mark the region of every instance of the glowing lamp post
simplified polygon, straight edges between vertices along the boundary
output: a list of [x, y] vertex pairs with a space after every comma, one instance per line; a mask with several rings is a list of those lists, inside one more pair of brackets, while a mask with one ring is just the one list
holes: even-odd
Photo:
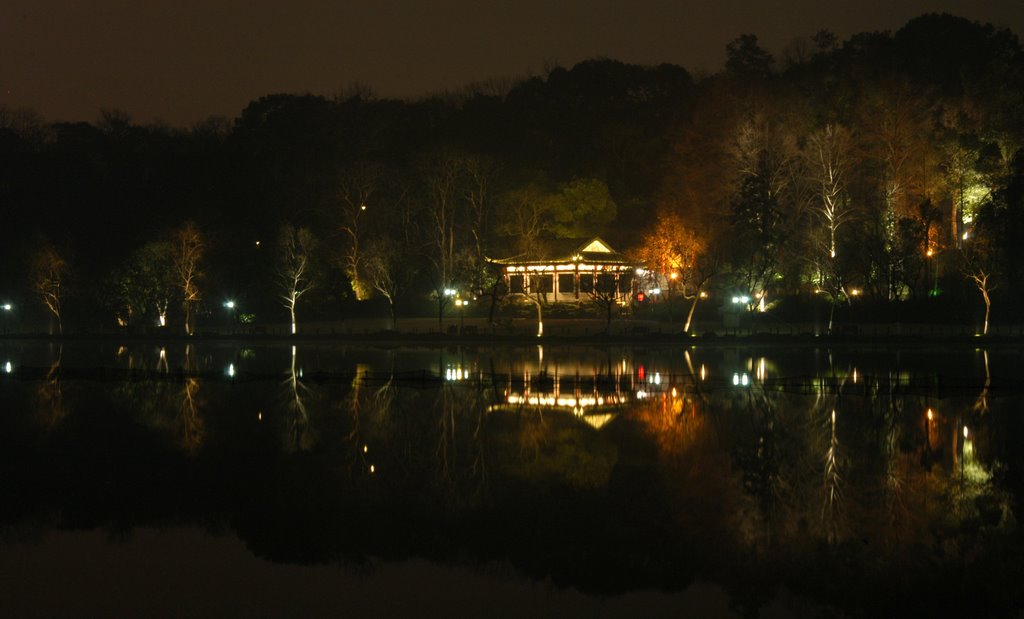
[[465, 307], [469, 304], [469, 300], [458, 298], [456, 298], [455, 301], [456, 306], [459, 307], [460, 315], [460, 334], [464, 332], [464, 315]]
[[235, 322], [236, 308], [237, 306], [235, 300], [227, 300], [223, 302], [223, 306], [228, 312], [231, 323]]

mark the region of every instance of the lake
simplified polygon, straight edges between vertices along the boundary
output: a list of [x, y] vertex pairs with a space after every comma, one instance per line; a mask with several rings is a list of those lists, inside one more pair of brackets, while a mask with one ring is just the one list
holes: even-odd
[[365, 614], [407, 616], [438, 609], [450, 615], [672, 615], [733, 616], [1013, 614], [1024, 602], [1018, 583], [1024, 561], [1024, 543], [1018, 521], [1024, 489], [1023, 356], [1017, 348], [844, 346], [837, 348], [730, 344], [683, 346], [564, 345], [375, 347], [327, 342], [65, 342], [0, 340], [0, 576], [0, 606], [16, 615]]

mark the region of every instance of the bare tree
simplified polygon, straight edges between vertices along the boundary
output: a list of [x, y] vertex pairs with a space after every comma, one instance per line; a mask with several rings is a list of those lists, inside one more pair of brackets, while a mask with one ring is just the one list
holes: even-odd
[[538, 242], [542, 236], [552, 230], [551, 204], [553, 199], [551, 194], [535, 184], [529, 184], [520, 188], [508, 191], [501, 195], [499, 200], [501, 216], [498, 225], [498, 232], [511, 238], [514, 249], [519, 256], [534, 257], [538, 252]]
[[282, 229], [279, 245], [280, 256], [277, 274], [281, 292], [280, 297], [285, 307], [289, 310], [291, 322], [291, 334], [296, 334], [297, 330], [296, 307], [299, 299], [313, 288], [315, 284], [312, 274], [311, 261], [316, 242], [315, 238], [308, 228], [297, 228], [290, 224], [285, 224]]
[[781, 194], [791, 187], [798, 152], [793, 135], [779, 122], [772, 122], [764, 112], [754, 112], [734, 129], [729, 151], [733, 164], [741, 179], [747, 177], [759, 177], [763, 179], [765, 187], [773, 199], [781, 201]]
[[399, 243], [389, 237], [383, 237], [373, 241], [367, 245], [364, 264], [366, 279], [370, 285], [388, 301], [391, 318], [392, 330], [397, 328], [397, 303], [405, 288], [409, 278], [410, 268], [407, 262], [405, 253]]
[[58, 334], [62, 334], [62, 304], [64, 299], [65, 285], [65, 280], [69, 267], [67, 262], [60, 252], [48, 243], [43, 243], [37, 251], [34, 257], [32, 267], [34, 289], [55, 320]]
[[200, 265], [205, 249], [205, 244], [201, 233], [195, 222], [189, 221], [173, 234], [174, 252], [174, 263], [178, 281], [178, 285], [182, 291], [182, 297], [185, 333], [192, 336], [194, 326], [192, 319], [195, 308], [201, 300], [198, 282], [201, 277]]
[[454, 296], [448, 292], [454, 288], [454, 279], [457, 223], [459, 219], [460, 193], [460, 183], [463, 172], [463, 164], [456, 155], [449, 153], [442, 153], [429, 160], [424, 178], [429, 201], [427, 226], [431, 249], [428, 258], [434, 265], [434, 292], [438, 310], [438, 327], [441, 329], [444, 309]]
[[924, 148], [925, 120], [930, 109], [928, 101], [917, 93], [916, 89], [908, 83], [899, 82], [879, 90], [879, 101], [874, 112], [872, 127], [880, 158], [884, 166], [882, 173], [882, 187], [886, 208], [891, 219], [913, 216], [910, 197], [921, 199], [921, 181], [913, 171], [921, 166], [920, 161]]
[[991, 307], [991, 292], [997, 287], [996, 280], [996, 267], [990, 258], [988, 249], [980, 247], [987, 242], [979, 237], [972, 239], [970, 245], [965, 245], [961, 250], [962, 267], [965, 277], [973, 283], [982, 296], [985, 307], [984, 320], [982, 334], [987, 336]]
[[808, 137], [806, 155], [810, 177], [817, 189], [818, 199], [816, 210], [823, 222], [828, 236], [827, 244], [829, 257], [835, 258], [837, 250], [836, 236], [839, 227], [850, 218], [851, 208], [846, 186], [850, 163], [849, 154], [851, 143], [849, 131], [844, 127], [833, 124], [828, 124]]
[[627, 297], [625, 293], [621, 292], [617, 283], [620, 277], [610, 273], [602, 273], [596, 277], [593, 288], [589, 293], [590, 299], [595, 306], [605, 313], [606, 319], [606, 333], [610, 333], [610, 327], [612, 316], [612, 311], [615, 307], [620, 306]]
[[347, 240], [342, 259], [344, 272], [348, 275], [353, 290], [358, 300], [364, 300], [370, 296], [370, 289], [362, 280], [362, 247], [366, 234], [364, 218], [372, 197], [377, 190], [382, 176], [382, 170], [378, 164], [362, 162], [351, 166], [342, 173], [340, 184], [341, 219], [340, 230]]
[[495, 174], [495, 165], [492, 161], [479, 157], [465, 157], [463, 164], [466, 180], [463, 190], [464, 198], [468, 206], [470, 227], [470, 232], [473, 238], [477, 260], [481, 261], [485, 260], [484, 249], [490, 229], [490, 219], [492, 187]]

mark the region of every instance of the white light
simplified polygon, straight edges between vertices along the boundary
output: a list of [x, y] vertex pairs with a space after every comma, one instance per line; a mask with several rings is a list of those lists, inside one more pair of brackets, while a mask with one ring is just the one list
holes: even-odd
[[12, 306], [10, 303], [6, 303], [2, 305], [3, 310], [6, 311], [10, 311], [12, 310]]
[[661, 377], [660, 372], [656, 372], [654, 378], [654, 382], [657, 386], [661, 384]]
[[741, 384], [744, 386], [748, 386], [749, 382], [749, 378], [747, 374], [745, 372], [741, 377]]
[[228, 376], [230, 377], [234, 377], [236, 372], [233, 363], [229, 365], [227, 371]]
[[744, 304], [748, 303], [750, 301], [750, 297], [745, 295], [739, 297], [740, 302]]
[[661, 289], [659, 288], [655, 288], [651, 290], [650, 289], [649, 294], [653, 295], [657, 295], [661, 294]]
[[641, 275], [641, 276], [646, 274], [646, 270], [643, 268], [637, 268], [635, 272], [636, 272], [637, 275]]
[[446, 287], [443, 291], [444, 296], [454, 296], [457, 292], [455, 289], [447, 288]]
[[224, 302], [224, 307], [228, 309], [234, 309], [235, 307], [235, 302], [231, 300]]
[[740, 301], [738, 296], [733, 296], [732, 299], [732, 303], [734, 304], [738, 304]]
[[11, 362], [7, 361], [4, 366], [4, 369], [5, 373], [10, 374], [13, 372], [13, 366]]
[[962, 236], [963, 241], [968, 239], [968, 233], [969, 232], [965, 231]]
[[734, 373], [732, 380], [734, 386], [738, 386], [739, 384], [739, 377], [738, 373]]

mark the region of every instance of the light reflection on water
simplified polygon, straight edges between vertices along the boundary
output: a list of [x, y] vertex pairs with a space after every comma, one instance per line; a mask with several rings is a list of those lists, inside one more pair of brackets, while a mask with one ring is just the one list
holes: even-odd
[[[970, 565], [986, 575], [1004, 560], [997, 549], [1016, 539], [1022, 465], [1018, 417], [1022, 396], [1011, 376], [1020, 353], [969, 350], [952, 353], [793, 349], [574, 347], [372, 349], [336, 346], [125, 345], [98, 350], [82, 345], [4, 345], [12, 370], [0, 381], [5, 469], [9, 473], [3, 522], [7, 526], [75, 527], [74, 514], [90, 513], [83, 526], [139, 526], [169, 520], [193, 523], [224, 519], [257, 555], [282, 561], [355, 560], [364, 555], [506, 559], [528, 574], [595, 591], [684, 585], [693, 573], [808, 591], [837, 604], [842, 579], [868, 589], [884, 585], [900, 600], [900, 583], [935, 580]], [[94, 468], [98, 454], [117, 471]]]

